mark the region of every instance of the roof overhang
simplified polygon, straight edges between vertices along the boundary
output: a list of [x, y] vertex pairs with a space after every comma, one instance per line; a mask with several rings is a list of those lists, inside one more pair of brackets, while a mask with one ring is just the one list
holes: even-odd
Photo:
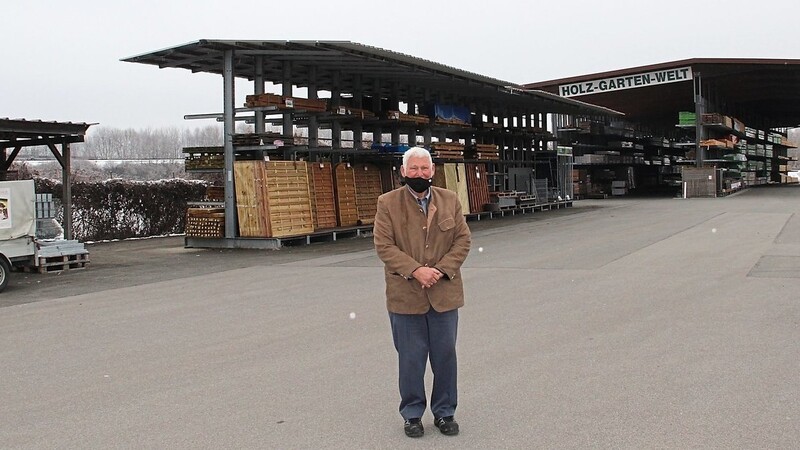
[[[800, 59], [745, 59], [695, 58], [645, 66], [526, 84], [527, 89], [540, 89], [558, 95], [560, 86], [597, 80], [629, 77], [639, 74], [685, 67], [691, 67], [694, 76], [700, 76], [704, 85], [710, 89], [703, 94], [726, 103], [726, 113], [738, 116], [743, 120], [758, 120], [761, 126], [771, 128], [795, 127], [800, 123]], [[676, 121], [676, 111], [688, 110], [694, 111], [694, 86], [690, 81], [685, 81], [570, 97], [624, 112], [630, 119], [651, 121], [666, 120]]]
[[265, 81], [280, 84], [285, 80], [286, 66], [290, 67], [290, 78], [293, 85], [301, 87], [315, 86], [317, 90], [351, 93], [358, 91], [368, 95], [391, 96], [423, 104], [434, 93], [440, 98], [457, 97], [474, 102], [475, 106], [488, 109], [517, 109], [522, 113], [548, 112], [568, 114], [586, 114], [621, 115], [616, 111], [582, 102], [545, 94], [537, 90], [529, 90], [518, 84], [496, 79], [404, 54], [348, 41], [275, 41], [198, 40], [193, 42], [123, 59], [121, 61], [153, 65], [163, 68], [181, 68], [196, 72], [223, 74], [225, 51], [233, 50], [234, 77], [254, 80], [260, 67]]
[[83, 142], [87, 130], [92, 124], [85, 123], [57, 122], [33, 120], [0, 118], [0, 149], [56, 144]]

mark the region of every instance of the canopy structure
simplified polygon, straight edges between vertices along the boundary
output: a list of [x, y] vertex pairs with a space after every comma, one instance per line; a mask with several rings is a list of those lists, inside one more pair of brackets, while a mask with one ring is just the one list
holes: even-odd
[[[47, 146], [62, 167], [63, 204], [64, 208], [64, 233], [66, 239], [72, 239], [72, 211], [71, 188], [71, 165], [70, 144], [84, 141], [87, 129], [94, 124], [65, 122], [50, 122], [19, 119], [0, 118], [0, 179], [6, 179], [8, 169], [22, 148], [33, 146]], [[11, 149], [11, 153], [7, 152]]]
[[[694, 58], [651, 65], [526, 84], [526, 88], [543, 90], [555, 94], [564, 95], [624, 112], [628, 118], [642, 122], [674, 124], [679, 111], [695, 111], [695, 94], [743, 120], [767, 129], [797, 127], [800, 123], [800, 59], [746, 59]], [[638, 76], [657, 73], [662, 74], [681, 68], [690, 68], [692, 74], [685, 81], [647, 84]], [[591, 83], [601, 80], [616, 80], [629, 88], [603, 91], [595, 90], [590, 91]], [[574, 88], [582, 86], [586, 87], [577, 96], [563, 91], [570, 86]]]
[[[524, 122], [530, 127], [546, 127], [548, 114], [610, 116], [623, 115], [610, 109], [559, 96], [408, 55], [348, 41], [208, 40], [204, 39], [181, 45], [126, 58], [121, 61], [223, 75], [223, 112], [219, 114], [199, 114], [189, 118], [215, 118], [224, 121], [225, 149], [225, 239], [232, 241], [236, 236], [236, 207], [233, 180], [234, 147], [232, 140], [236, 120], [253, 120], [256, 134], [264, 131], [264, 112], [254, 108], [250, 110], [234, 106], [234, 78], [253, 80], [253, 94], [264, 94], [265, 82], [280, 83], [283, 97], [293, 97], [293, 87], [307, 88], [309, 99], [317, 99], [320, 91], [330, 91], [332, 105], [339, 106], [344, 98], [354, 99], [356, 108], [361, 108], [363, 99], [368, 98], [375, 104], [385, 99], [392, 104], [409, 104], [409, 114], [417, 106], [435, 103], [466, 107], [477, 117], [493, 117]], [[293, 114], [285, 111], [280, 121], [284, 135], [292, 135]], [[316, 142], [319, 125], [315, 116], [310, 116], [308, 124], [309, 142]], [[360, 139], [363, 124], [353, 123], [354, 140]], [[422, 130], [425, 143], [431, 143], [432, 126]], [[339, 123], [332, 122], [334, 141], [339, 141]], [[236, 116], [240, 111], [253, 116]], [[342, 146], [332, 145], [340, 151]], [[381, 136], [374, 128], [372, 133]]]
[[181, 68], [197, 72], [225, 74], [225, 52], [232, 52], [231, 71], [233, 76], [254, 80], [261, 79], [282, 84], [286, 78], [289, 64], [292, 85], [303, 87], [313, 86], [318, 90], [349, 92], [366, 89], [373, 95], [380, 97], [397, 96], [411, 102], [427, 102], [426, 91], [445, 97], [452, 96], [470, 98], [488, 109], [503, 109], [514, 107], [564, 114], [581, 113], [620, 114], [608, 109], [534, 90], [528, 90], [518, 84], [492, 78], [401, 53], [347, 41], [291, 41], [269, 40], [264, 41], [208, 40], [204, 39], [186, 44], [123, 59], [128, 62], [156, 65], [160, 68]]

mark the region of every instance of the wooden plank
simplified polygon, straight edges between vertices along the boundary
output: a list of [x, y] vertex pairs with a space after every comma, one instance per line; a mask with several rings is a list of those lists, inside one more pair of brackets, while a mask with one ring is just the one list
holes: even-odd
[[264, 179], [264, 161], [235, 161], [234, 170], [237, 210], [239, 226], [239, 235], [245, 237], [268, 237], [269, 221], [266, 211], [268, 207], [268, 201]]
[[309, 187], [311, 195], [312, 211], [312, 221], [315, 230], [319, 230], [329, 228], [334, 228], [337, 226], [336, 215], [336, 201], [334, 193], [333, 178], [333, 166], [329, 163], [308, 163], [309, 183]]
[[373, 223], [377, 210], [377, 198], [383, 193], [380, 168], [373, 164], [363, 163], [354, 166], [354, 171], [356, 191], [356, 206], [358, 217], [358, 224], [369, 224]]
[[473, 213], [484, 211], [485, 205], [489, 203], [487, 171], [485, 164], [479, 164], [473, 163], [465, 165], [465, 170], [469, 197], [470, 211]]
[[339, 226], [355, 226], [358, 222], [358, 213], [356, 199], [356, 195], [355, 176], [353, 168], [349, 163], [340, 163], [335, 166], [334, 175], [336, 197], [337, 215]]

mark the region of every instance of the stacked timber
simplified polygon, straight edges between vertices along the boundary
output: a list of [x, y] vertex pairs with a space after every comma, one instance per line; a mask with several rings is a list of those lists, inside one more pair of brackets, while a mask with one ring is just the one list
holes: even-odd
[[433, 157], [440, 159], [456, 161], [463, 161], [465, 154], [465, 145], [457, 142], [436, 142], [431, 144], [431, 152]]
[[308, 178], [314, 230], [319, 230], [337, 227], [336, 203], [333, 178], [333, 166], [329, 163], [308, 163]]
[[461, 163], [445, 163], [436, 165], [432, 182], [433, 186], [447, 189], [453, 191], [458, 195], [459, 201], [462, 207], [462, 214], [470, 214], [470, 207], [468, 194], [467, 179], [465, 164]]
[[355, 172], [350, 163], [340, 163], [335, 166], [334, 173], [335, 189], [336, 195], [337, 215], [339, 226], [353, 226], [357, 225], [359, 219], [357, 206]]
[[225, 217], [224, 208], [188, 208], [187, 215], [185, 233], [187, 237], [212, 238], [224, 238], [224, 233]]
[[185, 155], [185, 170], [216, 170], [224, 168], [224, 147], [218, 146], [202, 146], [198, 147], [184, 147], [183, 152]]
[[468, 159], [495, 161], [500, 159], [500, 153], [497, 144], [473, 144], [468, 146], [467, 155]]
[[467, 188], [469, 199], [469, 211], [476, 213], [484, 210], [485, 206], [489, 201], [487, 171], [485, 164], [465, 164], [465, 172], [467, 184]]
[[381, 172], [379, 168], [373, 164], [362, 163], [354, 165], [354, 172], [356, 191], [356, 203], [359, 225], [373, 223], [377, 210], [377, 199], [383, 192], [381, 176]]
[[279, 109], [294, 109], [299, 110], [323, 112], [327, 110], [327, 101], [324, 99], [307, 99], [276, 95], [276, 94], [265, 93], [265, 94], [246, 95], [245, 107], [251, 108], [260, 107], [268, 107], [273, 106]]
[[305, 162], [285, 161], [235, 161], [234, 169], [240, 237], [269, 237], [274, 238], [296, 236], [311, 233], [313, 228], [307, 166]]
[[284, 146], [291, 146], [295, 144], [293, 136], [285, 136], [280, 133], [272, 132], [266, 132], [264, 133], [248, 133], [234, 134], [232, 137], [232, 142], [234, 146], [249, 146], [270, 145], [274, 145], [279, 147]]

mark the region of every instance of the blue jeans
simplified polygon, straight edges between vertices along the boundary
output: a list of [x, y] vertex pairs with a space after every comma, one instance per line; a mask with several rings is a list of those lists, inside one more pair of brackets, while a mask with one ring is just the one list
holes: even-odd
[[424, 378], [429, 357], [434, 378], [431, 399], [431, 411], [435, 418], [453, 416], [457, 406], [457, 371], [456, 342], [458, 319], [458, 309], [441, 313], [437, 312], [431, 307], [426, 314], [403, 314], [389, 313], [394, 344], [398, 354], [399, 370], [399, 387], [401, 399], [399, 410], [404, 419], [421, 418], [426, 408], [426, 396]]

